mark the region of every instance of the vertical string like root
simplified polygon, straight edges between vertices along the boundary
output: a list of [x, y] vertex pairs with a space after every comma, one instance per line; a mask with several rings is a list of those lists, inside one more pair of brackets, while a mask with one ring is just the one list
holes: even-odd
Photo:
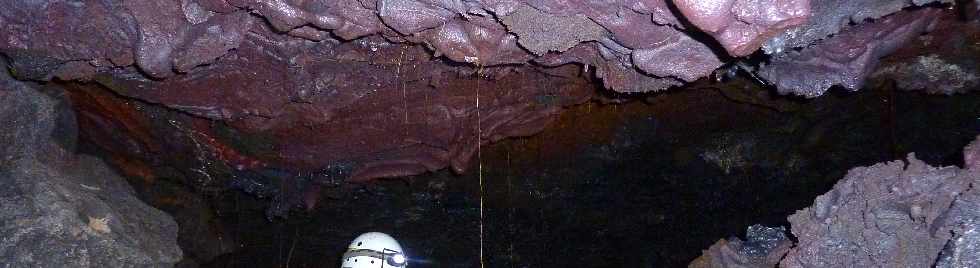
[[168, 120], [168, 123], [189, 138], [195, 146], [195, 153], [196, 158], [200, 164], [200, 168], [191, 168], [190, 170], [202, 175], [202, 178], [198, 180], [198, 183], [202, 189], [206, 189], [214, 180], [208, 171], [209, 171], [209, 166], [213, 165], [207, 156], [207, 150], [198, 140], [195, 135], [206, 137], [203, 133], [183, 127], [180, 123], [175, 120]]
[[482, 149], [480, 137], [482, 137], [481, 115], [480, 110], [480, 82], [483, 71], [483, 65], [479, 67], [476, 84], [476, 106], [478, 135], [476, 140], [478, 149], [477, 151], [478, 163], [479, 190], [480, 198], [480, 220], [479, 227], [480, 249], [479, 259], [480, 259], [480, 268], [485, 268], [484, 243], [485, 245], [484, 228], [484, 187], [483, 174]]

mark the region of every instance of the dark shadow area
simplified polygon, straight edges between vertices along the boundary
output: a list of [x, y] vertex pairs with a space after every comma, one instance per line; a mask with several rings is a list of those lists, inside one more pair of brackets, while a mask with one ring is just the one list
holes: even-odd
[[[950, 97], [896, 91], [886, 82], [858, 92], [836, 91], [811, 101], [777, 97], [742, 80], [723, 84], [702, 84], [621, 104], [587, 103], [565, 112], [545, 132], [528, 138], [512, 139], [481, 148], [480, 159], [466, 174], [458, 175], [445, 171], [363, 185], [323, 186], [317, 206], [308, 210], [294, 210], [287, 219], [266, 220], [265, 212], [271, 202], [232, 189], [168, 195], [159, 187], [142, 193], [154, 200], [192, 196], [197, 203], [191, 211], [210, 211], [191, 217], [206, 222], [193, 226], [181, 226], [183, 246], [188, 257], [202, 251], [216, 257], [204, 267], [328, 267], [337, 265], [341, 254], [354, 236], [365, 231], [386, 231], [399, 239], [413, 260], [412, 267], [473, 267], [479, 265], [482, 225], [486, 267], [610, 267], [640, 264], [644, 267], [683, 267], [719, 238], [744, 235], [746, 226], [758, 223], [771, 226], [786, 225], [785, 217], [810, 204], [815, 196], [825, 192], [852, 167], [903, 158], [909, 152], [934, 165], [960, 165], [959, 150], [980, 132], [980, 93]], [[220, 235], [195, 235], [204, 225]], [[223, 240], [201, 246], [200, 240], [211, 236]], [[164, 210], [189, 214], [187, 205]], [[482, 220], [479, 203], [484, 203]]]

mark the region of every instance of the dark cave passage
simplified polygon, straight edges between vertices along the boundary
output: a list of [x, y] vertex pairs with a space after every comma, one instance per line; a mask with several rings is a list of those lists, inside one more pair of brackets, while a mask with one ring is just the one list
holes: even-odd
[[[321, 186], [319, 201], [310, 209], [294, 209], [286, 218], [266, 219], [271, 200], [230, 189], [205, 190], [164, 175], [149, 184], [131, 176], [143, 198], [182, 219], [197, 223], [181, 225], [181, 246], [192, 261], [195, 254], [214, 257], [205, 267], [317, 267], [336, 262], [354, 234], [368, 230], [398, 234], [403, 246], [414, 259], [413, 267], [474, 267], [480, 257], [480, 178], [482, 174], [486, 263], [489, 267], [624, 266], [639, 258], [650, 267], [675, 267], [687, 264], [720, 237], [743, 236], [748, 225], [787, 226], [786, 217], [810, 204], [814, 197], [829, 190], [850, 167], [903, 158], [908, 152], [933, 165], [962, 165], [961, 148], [980, 133], [980, 94], [973, 93], [952, 97], [897, 91], [886, 82], [858, 92], [835, 92], [811, 101], [763, 94], [750, 99], [739, 94], [739, 87], [755, 87], [737, 80], [722, 86], [706, 83], [671, 92], [631, 98], [624, 104], [592, 102], [573, 107], [540, 134], [481, 147], [480, 160], [460, 176], [446, 170], [363, 185]], [[82, 139], [83, 152], [103, 154], [94, 140]]]

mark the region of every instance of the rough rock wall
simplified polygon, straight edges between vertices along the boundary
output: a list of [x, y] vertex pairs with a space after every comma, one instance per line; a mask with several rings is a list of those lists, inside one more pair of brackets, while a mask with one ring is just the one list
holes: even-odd
[[764, 252], [751, 254], [729, 248], [739, 248], [740, 240], [734, 238], [735, 244], [722, 240], [693, 263], [691, 267], [771, 267], [777, 263], [764, 261], [750, 262], [744, 260], [760, 259], [753, 256], [774, 256], [780, 267], [972, 267], [980, 264], [980, 239], [976, 232], [980, 225], [980, 191], [976, 187], [980, 182], [980, 171], [977, 159], [979, 138], [964, 150], [965, 167], [932, 167], [910, 155], [906, 161], [894, 161], [853, 169], [827, 193], [816, 198], [812, 206], [804, 209], [789, 217], [792, 231], [797, 241], [791, 248], [767, 247]]
[[141, 202], [126, 181], [94, 156], [75, 156], [60, 135], [74, 135], [70, 124], [74, 118], [63, 118], [70, 110], [37, 90], [3, 75], [0, 79], [0, 121], [5, 127], [0, 132], [0, 142], [4, 143], [0, 161], [0, 180], [4, 185], [0, 192], [0, 258], [5, 265], [19, 267], [170, 267], [181, 259], [182, 254], [177, 245], [177, 225], [168, 215]]

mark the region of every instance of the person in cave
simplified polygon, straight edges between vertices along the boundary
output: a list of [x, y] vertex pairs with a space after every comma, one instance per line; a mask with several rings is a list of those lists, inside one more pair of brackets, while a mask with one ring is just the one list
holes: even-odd
[[407, 267], [407, 258], [399, 243], [389, 235], [379, 232], [369, 232], [360, 235], [352, 241], [346, 252], [343, 255], [341, 268], [366, 268], [389, 267], [395, 267], [402, 268]]

